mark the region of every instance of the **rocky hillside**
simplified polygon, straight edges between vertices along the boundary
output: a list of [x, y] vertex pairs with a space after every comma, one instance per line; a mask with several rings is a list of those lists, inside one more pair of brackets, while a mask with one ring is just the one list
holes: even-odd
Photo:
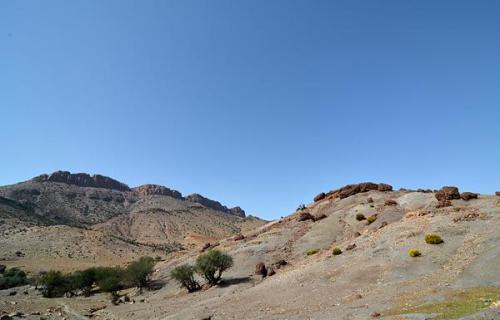
[[[144, 296], [146, 302], [133, 305], [110, 306], [95, 314], [102, 318], [119, 319], [146, 318], [157, 319], [325, 319], [500, 319], [500, 233], [500, 197], [459, 192], [456, 187], [445, 187], [440, 190], [393, 190], [389, 184], [361, 183], [323, 193], [304, 209], [282, 219], [271, 222], [238, 238], [228, 238], [220, 242], [218, 248], [231, 254], [236, 264], [226, 275], [225, 284], [188, 295], [169, 275], [172, 268], [182, 263], [192, 263], [199, 253], [192, 251], [160, 264], [157, 277], [167, 283], [162, 289]], [[426, 236], [430, 234], [438, 235], [444, 242], [436, 244], [426, 243]], [[420, 256], [409, 256], [409, 250], [419, 250]]]
[[[45, 261], [44, 269], [48, 265], [57, 265], [64, 259], [63, 267], [71, 268], [82, 263], [93, 263], [108, 264], [128, 260], [137, 255], [146, 254], [162, 255], [244, 232], [261, 225], [266, 222], [252, 217], [246, 218], [243, 210], [238, 207], [230, 209], [216, 201], [208, 199], [197, 194], [183, 197], [181, 193], [163, 186], [151, 184], [130, 188], [125, 184], [111, 178], [99, 175], [77, 174], [61, 171], [47, 175], [41, 175], [30, 180], [13, 185], [0, 187], [0, 260], [9, 261], [16, 265], [32, 265], [35, 271], [41, 267], [36, 261]], [[58, 235], [54, 237], [53, 230], [57, 230]], [[15, 252], [23, 252], [21, 256]]]
[[[153, 279], [162, 285], [161, 289], [142, 292], [120, 291], [132, 300], [128, 303], [112, 305], [103, 294], [69, 299], [44, 299], [34, 294], [11, 296], [1, 292], [7, 312], [22, 311], [26, 313], [52, 309], [51, 316], [82, 319], [83, 315], [97, 319], [209, 319], [213, 320], [236, 319], [364, 319], [378, 318], [391, 320], [412, 319], [500, 319], [500, 195], [482, 195], [447, 186], [437, 190], [395, 190], [388, 184], [360, 183], [321, 193], [308, 206], [284, 218], [264, 224], [256, 223], [248, 228], [240, 228], [241, 234], [216, 239], [202, 238], [181, 227], [186, 213], [174, 208], [187, 201], [177, 197], [166, 206], [161, 195], [149, 194], [150, 199], [139, 199], [134, 205], [148, 207], [140, 203], [145, 200], [151, 208], [165, 206], [171, 218], [166, 222], [164, 212], [148, 210], [117, 216], [71, 236], [58, 226], [59, 239], [68, 239], [66, 246], [83, 248], [77, 244], [97, 235], [102, 244], [95, 249], [107, 253], [105, 246], [123, 255], [143, 247], [121, 242], [116, 236], [107, 240], [105, 230], [151, 243], [157, 238], [140, 232], [141, 226], [155, 234], [185, 234], [185, 249], [166, 256], [164, 260], [157, 263]], [[203, 248], [214, 247], [231, 254], [235, 265], [223, 275], [223, 283], [190, 294], [169, 276], [175, 266], [187, 263], [193, 264]], [[27, 238], [26, 231], [0, 238], [0, 247], [8, 249]], [[189, 220], [207, 225], [203, 211], [191, 211]], [[28, 230], [32, 244], [45, 235]], [[219, 211], [218, 215], [241, 221], [245, 219]], [[188, 201], [194, 207], [213, 210], [197, 202]], [[31, 264], [37, 261], [27, 259], [19, 263]], [[66, 261], [79, 261], [73, 257], [65, 257]], [[95, 246], [82, 246], [88, 250]], [[197, 275], [196, 280], [203, 282]]]
[[27, 181], [13, 185], [0, 187], [0, 204], [11, 209], [2, 211], [3, 215], [14, 210], [18, 216], [20, 211], [34, 218], [40, 217], [40, 223], [76, 225], [90, 225], [104, 222], [115, 216], [137, 212], [143, 212], [151, 209], [168, 210], [189, 210], [193, 208], [206, 208], [219, 213], [223, 213], [240, 217], [245, 217], [245, 212], [240, 207], [228, 208], [217, 201], [206, 198], [198, 194], [192, 194], [184, 198], [180, 192], [163, 186], [151, 184], [130, 188], [125, 184], [111, 178], [100, 175], [91, 175], [83, 173], [74, 174], [64, 171], [58, 171], [49, 175], [44, 174]]

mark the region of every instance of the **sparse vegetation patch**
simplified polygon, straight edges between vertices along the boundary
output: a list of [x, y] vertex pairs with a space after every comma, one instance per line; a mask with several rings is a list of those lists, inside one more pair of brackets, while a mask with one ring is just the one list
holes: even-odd
[[436, 234], [427, 234], [425, 237], [425, 242], [429, 244], [440, 244], [444, 242], [440, 236]]
[[412, 257], [417, 257], [421, 256], [421, 252], [417, 249], [410, 249], [408, 252], [409, 256]]
[[309, 256], [317, 254], [319, 251], [319, 249], [309, 249], [306, 253], [307, 256]]
[[364, 214], [359, 213], [357, 214], [356, 215], [356, 220], [359, 221], [366, 220], [366, 218]]

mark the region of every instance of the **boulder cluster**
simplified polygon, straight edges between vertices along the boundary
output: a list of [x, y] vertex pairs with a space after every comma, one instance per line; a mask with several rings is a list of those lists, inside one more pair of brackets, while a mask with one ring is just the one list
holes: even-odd
[[279, 260], [269, 266], [266, 266], [265, 263], [261, 262], [257, 263], [255, 268], [255, 272], [253, 272], [257, 275], [261, 275], [264, 278], [268, 276], [272, 276], [276, 274], [276, 270], [274, 269], [279, 269], [284, 266], [288, 264], [285, 260]]
[[451, 200], [456, 200], [461, 199], [467, 201], [478, 198], [478, 194], [470, 192], [464, 192], [460, 193], [458, 188], [453, 186], [445, 186], [438, 190], [435, 194], [435, 196], [438, 201], [437, 207], [440, 208], [450, 206], [452, 205]]
[[390, 184], [381, 183], [363, 182], [365, 183], [353, 184], [347, 185], [341, 188], [331, 191], [327, 193], [321, 193], [317, 195], [314, 199], [315, 202], [319, 201], [326, 198], [330, 199], [339, 198], [341, 199], [349, 197], [356, 194], [376, 190], [384, 192], [393, 190], [393, 188]]

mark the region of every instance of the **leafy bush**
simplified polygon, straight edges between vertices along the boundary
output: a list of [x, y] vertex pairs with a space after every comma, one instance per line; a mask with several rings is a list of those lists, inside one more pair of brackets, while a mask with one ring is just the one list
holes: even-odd
[[146, 286], [149, 279], [149, 277], [153, 270], [155, 263], [154, 259], [146, 256], [147, 257], [141, 257], [140, 259], [129, 264], [126, 269], [126, 273], [128, 284], [141, 288]]
[[333, 248], [332, 253], [334, 255], [338, 255], [342, 254], [342, 250], [338, 247], [334, 247], [336, 248]]
[[75, 293], [80, 289], [85, 296], [89, 296], [93, 285], [97, 285], [102, 292], [113, 292], [128, 287], [136, 286], [141, 288], [146, 285], [155, 263], [153, 258], [147, 257], [143, 257], [127, 265], [126, 269], [119, 267], [102, 267], [90, 268], [68, 274], [64, 274], [59, 271], [50, 271], [40, 277], [39, 284], [43, 285], [42, 293], [44, 297], [58, 297], [63, 296], [66, 292]]
[[319, 249], [309, 249], [306, 253], [307, 256], [310, 256], [315, 254], [319, 252]]
[[82, 271], [77, 271], [72, 274], [68, 276], [69, 284], [69, 290], [73, 292], [77, 290], [82, 290], [84, 296], [89, 296], [91, 292], [92, 285], [94, 284], [96, 277], [96, 268], [89, 268]]
[[377, 216], [378, 215], [373, 215], [369, 216], [366, 220], [368, 225], [369, 224], [370, 224], [374, 222], [375, 220], [376, 222]]
[[2, 289], [6, 289], [14, 287], [23, 285], [27, 283], [26, 275], [25, 272], [17, 268], [11, 268], [9, 269], [5, 269], [2, 276], [0, 276], [0, 290]]
[[421, 252], [417, 249], [410, 249], [408, 252], [409, 256], [412, 257], [417, 257], [421, 256]]
[[359, 221], [366, 220], [366, 218], [364, 214], [359, 213], [357, 214], [356, 215], [356, 220]]
[[201, 255], [197, 258], [196, 265], [196, 270], [207, 280], [210, 285], [215, 285], [220, 281], [222, 273], [233, 266], [233, 260], [231, 256], [218, 250], [211, 250], [205, 254]]
[[425, 242], [429, 244], [440, 244], [444, 242], [440, 236], [436, 234], [427, 234], [425, 237]]
[[43, 286], [42, 291], [42, 295], [49, 298], [56, 297], [60, 297], [64, 295], [69, 289], [69, 283], [68, 278], [61, 273], [63, 272], [51, 270], [42, 276], [40, 283]]
[[185, 287], [189, 292], [197, 291], [200, 287], [199, 283], [194, 279], [194, 275], [196, 268], [192, 266], [188, 265], [182, 265], [175, 268], [171, 273], [171, 277], [180, 283], [182, 287]]
[[99, 288], [103, 292], [111, 292], [119, 290], [124, 288], [124, 281], [126, 274], [124, 269], [120, 267], [99, 267], [95, 269], [95, 282]]

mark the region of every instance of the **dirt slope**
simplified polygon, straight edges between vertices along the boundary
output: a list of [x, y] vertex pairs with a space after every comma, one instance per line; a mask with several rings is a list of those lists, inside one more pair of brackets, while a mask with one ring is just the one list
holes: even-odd
[[[384, 319], [427, 319], [435, 316], [439, 319], [500, 319], [500, 197], [482, 195], [471, 201], [452, 200], [449, 207], [437, 208], [438, 204], [434, 192], [386, 191], [371, 190], [342, 198], [328, 197], [309, 205], [304, 211], [323, 219], [299, 221], [302, 211], [244, 232], [245, 240], [236, 241], [231, 237], [220, 240], [219, 249], [229, 252], [234, 258], [234, 267], [224, 275], [224, 282], [219, 286], [188, 294], [169, 278], [169, 272], [180, 263], [192, 262], [199, 254], [199, 245], [169, 256], [157, 264], [154, 278], [164, 285], [161, 289], [142, 293], [126, 292], [134, 300], [130, 303], [112, 306], [105, 295], [99, 294], [90, 298], [62, 299], [44, 299], [34, 294], [4, 298], [9, 311], [22, 309], [28, 311], [50, 306], [63, 308], [62, 317], [72, 318], [72, 314], [63, 311], [65, 305], [78, 314], [89, 314], [88, 309], [106, 307], [92, 313], [92, 317], [98, 319], [365, 319], [373, 317]], [[268, 266], [280, 260], [286, 260], [288, 264], [276, 270], [276, 274], [266, 278], [254, 274], [256, 263], [263, 262]], [[117, 220], [115, 228], [126, 234], [134, 231], [134, 224], [147, 223], [147, 217], [140, 214], [135, 221], [122, 228]], [[445, 242], [438, 245], [427, 244], [424, 240], [427, 233], [438, 233]], [[356, 214], [377, 215], [376, 220], [370, 224], [356, 219]], [[409, 257], [408, 250], [418, 248], [423, 255], [416, 258]], [[344, 253], [332, 256], [332, 248], [338, 246]], [[319, 252], [310, 256], [305, 253], [315, 248]], [[18, 302], [16, 306], [8, 305], [12, 301]]]

